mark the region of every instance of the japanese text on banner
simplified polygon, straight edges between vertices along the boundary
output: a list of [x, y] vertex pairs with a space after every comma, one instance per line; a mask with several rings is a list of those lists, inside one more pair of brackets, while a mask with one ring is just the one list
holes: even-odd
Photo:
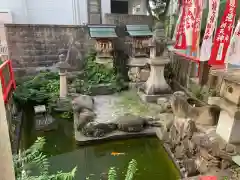
[[207, 22], [203, 39], [200, 54], [200, 61], [208, 61], [210, 57], [211, 53], [212, 43], [213, 33], [215, 29], [216, 25], [216, 20], [217, 22], [219, 8], [220, 4], [220, 0], [209, 0], [209, 11], [208, 15]]
[[230, 43], [230, 39], [232, 34], [234, 24], [236, 13], [236, 0], [228, 0], [226, 6], [220, 25], [217, 30], [216, 33], [214, 40], [214, 42], [209, 62], [210, 65], [223, 65], [226, 55], [228, 47]]

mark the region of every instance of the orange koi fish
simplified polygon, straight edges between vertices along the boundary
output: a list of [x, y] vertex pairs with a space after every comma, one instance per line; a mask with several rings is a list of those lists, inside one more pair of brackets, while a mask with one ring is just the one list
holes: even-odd
[[125, 153], [113, 152], [110, 154], [113, 156], [125, 155]]

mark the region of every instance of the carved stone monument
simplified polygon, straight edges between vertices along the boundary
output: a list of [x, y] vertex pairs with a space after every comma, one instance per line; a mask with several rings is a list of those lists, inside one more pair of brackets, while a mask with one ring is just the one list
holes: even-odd
[[[159, 97], [163, 96], [168, 95], [171, 93], [171, 89], [169, 85], [167, 83], [164, 76], [164, 68], [167, 63], [169, 63], [170, 59], [169, 60], [167, 52], [165, 49], [167, 48], [165, 47], [167, 44], [166, 39], [164, 36], [164, 32], [163, 27], [161, 24], [157, 23], [153, 33], [153, 38], [149, 40], [150, 55], [150, 59], [149, 57], [148, 62], [150, 65], [150, 69], [151, 69], [149, 78], [148, 79], [144, 85], [143, 88], [140, 88], [141, 92], [140, 93], [141, 98], [145, 101], [150, 102], [156, 102]], [[157, 48], [157, 44], [159, 44], [161, 56], [157, 56], [158, 53]]]

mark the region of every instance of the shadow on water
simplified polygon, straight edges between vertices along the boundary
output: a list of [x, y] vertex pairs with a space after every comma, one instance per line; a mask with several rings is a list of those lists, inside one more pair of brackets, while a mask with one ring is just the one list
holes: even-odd
[[[135, 179], [140, 180], [147, 180], [145, 179], [157, 180], [161, 179], [165, 180], [178, 180], [179, 174], [171, 160], [169, 158], [163, 147], [157, 138], [142, 138], [108, 142], [103, 144], [99, 144], [91, 146], [77, 147], [73, 135], [73, 123], [66, 120], [59, 119], [55, 122], [59, 125], [56, 130], [47, 132], [35, 131], [34, 127], [33, 114], [32, 108], [28, 108], [24, 115], [23, 129], [24, 128], [21, 140], [21, 147], [25, 149], [31, 145], [38, 136], [44, 136], [46, 139], [46, 144], [43, 152], [50, 156], [50, 162], [52, 165], [50, 168], [50, 172], [65, 171], [69, 171], [77, 165], [77, 169], [76, 180], [85, 180], [86, 177], [90, 177], [90, 180], [99, 180], [100, 175], [107, 172], [110, 167], [116, 167], [120, 179], [124, 179], [128, 163], [132, 159], [136, 159], [138, 164], [138, 170]], [[112, 152], [124, 153], [123, 155], [115, 156], [111, 155]]]

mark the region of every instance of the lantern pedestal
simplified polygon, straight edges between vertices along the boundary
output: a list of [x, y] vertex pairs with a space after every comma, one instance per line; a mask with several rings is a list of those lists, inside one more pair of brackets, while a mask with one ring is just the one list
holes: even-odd
[[150, 75], [148, 79], [144, 85], [142, 89], [140, 89], [139, 94], [142, 100], [148, 102], [157, 102], [157, 100], [159, 97], [163, 97], [170, 96], [171, 94], [171, 89], [169, 85], [167, 83], [164, 76], [164, 68], [167, 63], [169, 63], [169, 60], [167, 59], [156, 58], [154, 59], [149, 59], [149, 63], [151, 68]]
[[147, 58], [130, 58], [128, 62], [129, 71], [128, 72], [128, 76], [132, 84], [142, 84], [146, 82], [149, 77], [150, 73], [150, 69], [148, 63], [147, 64], [148, 60]]
[[96, 58], [96, 63], [105, 65], [106, 67], [113, 68], [113, 57], [109, 56], [110, 57], [104, 57], [100, 55], [97, 55]]

